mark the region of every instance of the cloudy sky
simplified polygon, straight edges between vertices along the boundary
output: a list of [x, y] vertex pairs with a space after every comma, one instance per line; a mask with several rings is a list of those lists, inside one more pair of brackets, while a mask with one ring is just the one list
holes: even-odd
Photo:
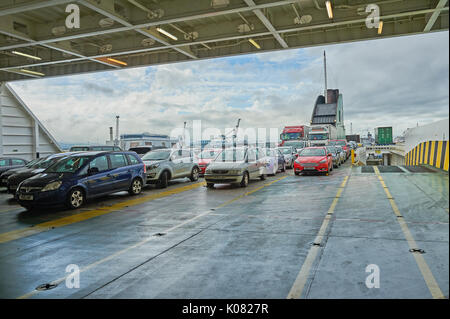
[[316, 96], [323, 92], [322, 53], [326, 48], [328, 65], [328, 88], [339, 88], [344, 100], [344, 118], [348, 135], [352, 122], [353, 133], [365, 134], [377, 126], [394, 126], [394, 135], [400, 135], [406, 128], [429, 123], [449, 116], [449, 32], [352, 43], [200, 61], [56, 78], [14, 82], [12, 86], [58, 141], [69, 143], [102, 143], [109, 138], [108, 126], [115, 126], [115, 116], [120, 114], [120, 133], [138, 133], [147, 132], [168, 134], [174, 127], [182, 127], [185, 120], [192, 127], [192, 120], [202, 120], [202, 128], [213, 127], [223, 130], [234, 126], [238, 118], [242, 119], [241, 126], [257, 128], [281, 128], [286, 125], [308, 124]]

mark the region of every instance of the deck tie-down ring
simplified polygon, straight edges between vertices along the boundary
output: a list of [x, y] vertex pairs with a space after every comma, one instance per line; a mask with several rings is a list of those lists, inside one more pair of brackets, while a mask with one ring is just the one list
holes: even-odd
[[409, 252], [416, 253], [424, 254], [426, 252], [422, 249], [417, 248], [416, 248], [409, 249]]
[[35, 288], [36, 290], [40, 291], [49, 290], [57, 287], [59, 285], [50, 283], [44, 283], [46, 284], [42, 284]]

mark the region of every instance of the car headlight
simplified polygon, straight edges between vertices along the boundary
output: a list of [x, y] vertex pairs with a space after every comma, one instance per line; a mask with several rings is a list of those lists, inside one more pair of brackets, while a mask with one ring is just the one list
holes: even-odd
[[151, 170], [156, 168], [159, 167], [159, 164], [153, 164], [148, 166], [147, 165], [147, 169]]
[[42, 189], [41, 191], [50, 191], [58, 189], [61, 185], [62, 183], [62, 181], [54, 181], [56, 182], [52, 182], [48, 184], [43, 188]]
[[327, 162], [327, 160], [325, 159], [322, 160], [318, 163], [321, 163], [322, 164]]

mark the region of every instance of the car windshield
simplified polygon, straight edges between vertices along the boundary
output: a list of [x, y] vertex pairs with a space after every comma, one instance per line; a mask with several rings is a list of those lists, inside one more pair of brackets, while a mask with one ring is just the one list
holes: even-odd
[[74, 173], [86, 163], [89, 161], [90, 157], [88, 156], [77, 156], [73, 157], [68, 157], [56, 162], [45, 170], [46, 173]]
[[282, 140], [287, 140], [300, 139], [300, 133], [298, 132], [295, 132], [291, 133], [283, 133], [281, 137]]
[[290, 142], [286, 142], [282, 145], [287, 146], [291, 146], [295, 148], [304, 148], [305, 144], [304, 142], [297, 142], [299, 141], [295, 142], [291, 141]]
[[89, 151], [89, 147], [79, 146], [81, 147], [71, 147], [70, 149], [71, 153], [73, 150], [73, 152], [78, 151]]
[[308, 149], [303, 149], [299, 154], [299, 156], [303, 157], [310, 156], [325, 156], [326, 154], [325, 149], [321, 148], [306, 148]]
[[333, 145], [344, 146], [346, 145], [346, 142], [344, 141], [331, 141], [330, 140], [329, 145]]
[[170, 150], [166, 150], [164, 151], [151, 151], [145, 154], [142, 158], [142, 160], [165, 160], [169, 158], [170, 154]]
[[218, 151], [214, 150], [205, 150], [198, 154], [198, 158], [203, 159], [211, 159], [215, 158], [215, 157], [218, 153]]
[[282, 154], [291, 154], [292, 152], [291, 148], [279, 148], [279, 150], [280, 150]]
[[310, 140], [326, 140], [328, 138], [327, 134], [311, 134], [310, 132]]
[[42, 158], [39, 158], [35, 159], [31, 161], [25, 165], [28, 168], [30, 168], [34, 166], [38, 163], [44, 159]]
[[151, 149], [150, 147], [138, 147], [136, 148], [130, 148], [129, 151], [133, 151], [137, 153], [138, 154], [144, 154], [152, 150]]
[[244, 149], [225, 149], [215, 160], [215, 162], [240, 162], [245, 160], [245, 156], [246, 150]]
[[327, 147], [327, 152], [332, 153], [336, 153], [337, 149], [336, 151], [336, 148], [331, 146], [332, 147]]
[[52, 157], [54, 158], [49, 158], [37, 163], [34, 167], [36, 168], [45, 169], [49, 167], [56, 162], [62, 158], [63, 157]]

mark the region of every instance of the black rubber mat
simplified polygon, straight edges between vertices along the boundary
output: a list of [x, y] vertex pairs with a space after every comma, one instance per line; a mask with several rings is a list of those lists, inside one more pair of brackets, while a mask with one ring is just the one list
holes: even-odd
[[400, 168], [397, 166], [378, 166], [380, 173], [404, 173], [404, 171]]
[[373, 166], [362, 166], [361, 168], [361, 172], [364, 173], [374, 173], [374, 171]]
[[403, 167], [410, 172], [415, 173], [435, 173], [437, 172], [433, 170], [424, 166], [401, 166]]

